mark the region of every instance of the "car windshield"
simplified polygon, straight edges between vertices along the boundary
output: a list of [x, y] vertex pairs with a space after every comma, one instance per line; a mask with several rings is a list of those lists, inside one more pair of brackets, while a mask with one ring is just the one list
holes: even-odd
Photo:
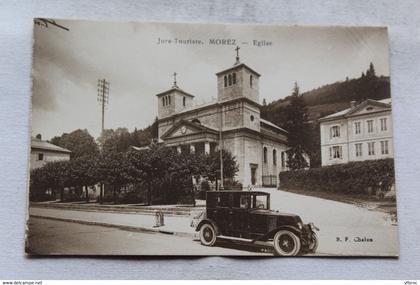
[[255, 197], [255, 207], [258, 209], [268, 209], [268, 196], [266, 195], [258, 195], [256, 196]]

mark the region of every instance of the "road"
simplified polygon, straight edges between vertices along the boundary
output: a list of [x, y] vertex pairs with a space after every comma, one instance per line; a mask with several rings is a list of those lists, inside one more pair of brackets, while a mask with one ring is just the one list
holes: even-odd
[[[281, 212], [294, 213], [300, 216], [304, 223], [312, 222], [321, 230], [317, 233], [319, 238], [319, 244], [316, 255], [340, 256], [397, 256], [399, 251], [398, 236], [398, 227], [387, 213], [375, 211], [349, 204], [272, 189], [256, 189], [271, 193], [271, 208]], [[255, 255], [268, 254], [261, 251], [261, 247], [256, 248], [224, 242], [220, 243], [215, 247], [205, 247], [190, 237], [185, 237], [155, 233], [142, 233], [125, 231], [114, 228], [84, 225], [40, 219], [31, 217], [29, 226], [30, 232], [29, 243], [34, 252], [44, 254], [86, 254], [175, 255]], [[148, 216], [124, 213], [89, 212], [53, 209], [32, 208], [29, 213], [38, 215], [44, 214], [66, 219], [73, 218], [77, 220], [94, 221], [103, 223], [122, 224], [130, 226], [142, 225], [153, 227], [153, 216]], [[172, 228], [176, 232], [193, 233], [189, 217], [169, 217], [165, 218], [165, 224], [168, 229]]]
[[397, 256], [399, 251], [399, 246], [398, 227], [392, 220], [390, 215], [383, 212], [370, 210], [365, 208], [345, 203], [308, 196], [301, 195], [289, 192], [272, 189], [258, 189], [271, 193], [271, 208], [283, 212], [295, 213], [301, 217], [304, 223], [312, 222], [321, 229], [318, 233], [319, 243], [317, 254], [322, 255], [368, 256]]
[[220, 242], [213, 247], [202, 246], [199, 241], [195, 241], [188, 237], [182, 237], [160, 233], [144, 232], [134, 232], [122, 230], [114, 228], [92, 225], [87, 225], [69, 222], [59, 221], [41, 218], [31, 218], [29, 223], [28, 248], [31, 253], [43, 255], [123, 255], [222, 255], [273, 255], [270, 253], [262, 252], [262, 247], [251, 247], [244, 245], [239, 245], [228, 242]]

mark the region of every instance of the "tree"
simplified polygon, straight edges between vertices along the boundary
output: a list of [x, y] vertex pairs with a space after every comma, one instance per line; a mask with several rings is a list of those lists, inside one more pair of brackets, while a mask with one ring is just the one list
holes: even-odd
[[131, 136], [127, 129], [128, 128], [118, 128], [115, 130], [111, 129], [107, 129], [103, 131], [101, 135], [98, 139], [102, 152], [126, 152], [131, 144]]
[[85, 187], [86, 202], [90, 202], [89, 201], [88, 187], [96, 184], [99, 180], [99, 173], [97, 170], [97, 166], [99, 162], [98, 156], [94, 155], [88, 155], [79, 157], [70, 161], [68, 174], [71, 186], [76, 186]]
[[144, 182], [147, 186], [147, 204], [152, 205], [152, 192], [157, 182], [160, 182], [166, 178], [174, 164], [176, 160], [176, 151], [169, 148], [162, 147], [153, 145], [151, 149], [141, 150], [142, 151], [132, 150], [127, 151], [127, 158], [129, 165], [129, 175], [132, 182]]
[[156, 117], [153, 123], [150, 127], [151, 131], [151, 136], [153, 140], [157, 140], [158, 138], [158, 118]]
[[[210, 181], [214, 181], [220, 179], [220, 151], [211, 153], [210, 155], [205, 155], [203, 158], [204, 171], [202, 171], [202, 176], [207, 177]], [[224, 178], [234, 178], [239, 169], [237, 164], [236, 159], [229, 151], [223, 149], [222, 153], [223, 161], [223, 174]]]
[[308, 128], [308, 115], [305, 103], [302, 96], [300, 94], [298, 84], [295, 82], [294, 88], [291, 97], [290, 104], [286, 108], [286, 128], [288, 132], [288, 142], [289, 148], [287, 152], [287, 166], [292, 170], [301, 169], [308, 166], [305, 156], [307, 152], [307, 144], [310, 139]]
[[69, 133], [64, 133], [60, 136], [57, 136], [51, 139], [51, 143], [69, 150], [72, 151], [71, 155], [71, 159], [73, 159], [84, 156], [89, 155], [98, 155], [99, 151], [98, 145], [96, 143], [94, 138], [90, 135], [86, 129], [83, 130], [79, 129]]
[[58, 189], [60, 192], [60, 201], [63, 202], [64, 200], [64, 188], [71, 186], [71, 180], [69, 174], [70, 165], [70, 161], [52, 161], [54, 162], [49, 162], [42, 167], [44, 172], [43, 178], [45, 179], [45, 184], [46, 188], [52, 188], [54, 191]]
[[265, 98], [264, 97], [262, 104], [263, 106], [267, 106], [267, 103]]
[[43, 166], [40, 168], [36, 168], [31, 170], [30, 173], [30, 180], [29, 187], [30, 199], [31, 201], [35, 201], [44, 200], [45, 196], [46, 189], [47, 189], [49, 185], [46, 176], [46, 172]]
[[[184, 197], [189, 196], [193, 202], [195, 202], [192, 182], [192, 178], [195, 176], [210, 177], [212, 180], [217, 179], [217, 173], [220, 168], [219, 152], [211, 155], [201, 155], [193, 153], [179, 153], [175, 150], [170, 148], [155, 145], [151, 145], [151, 149], [141, 150], [132, 150], [128, 151], [127, 155], [130, 167], [129, 173], [133, 183], [144, 183], [147, 187], [147, 204], [152, 204], [152, 198], [160, 186], [167, 187], [170, 185], [169, 189], [163, 189], [163, 195], [169, 194], [171, 201], [180, 197]], [[224, 153], [224, 160], [227, 177], [233, 177], [238, 170], [236, 162], [229, 152]], [[169, 199], [162, 199], [166, 201]]]
[[374, 66], [372, 62], [370, 62], [369, 68], [366, 72], [366, 77], [371, 78], [376, 77], [376, 74]]
[[113, 201], [115, 205], [117, 202], [117, 194], [120, 190], [123, 185], [127, 184], [130, 180], [129, 171], [129, 167], [127, 159], [126, 154], [122, 152], [112, 151], [108, 151], [101, 154], [100, 160], [97, 166], [97, 174], [99, 179], [102, 183], [110, 185], [112, 187], [113, 195]]
[[169, 185], [171, 185], [171, 189], [169, 193], [164, 191], [165, 196], [173, 197], [168, 200], [175, 200], [179, 201], [180, 197], [189, 197], [195, 207], [195, 196], [193, 187], [192, 178], [199, 175], [202, 171], [202, 165], [200, 162], [200, 156], [193, 153], [179, 153], [173, 150], [171, 159], [167, 165], [168, 166], [165, 177]]

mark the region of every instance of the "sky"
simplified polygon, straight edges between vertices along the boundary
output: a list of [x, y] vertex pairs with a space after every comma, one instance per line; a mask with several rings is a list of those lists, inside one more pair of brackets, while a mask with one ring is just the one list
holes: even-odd
[[[177, 73], [177, 83], [179, 87], [195, 96], [195, 104], [199, 105], [215, 100], [217, 96], [216, 73], [232, 66], [236, 55], [235, 46], [240, 45], [239, 60], [261, 74], [260, 83], [260, 104], [265, 98], [268, 103], [290, 95], [295, 81], [303, 92], [334, 82], [359, 77], [373, 61], [377, 75], [389, 76], [389, 53], [387, 29], [378, 27], [333, 27], [196, 24], [114, 22], [102, 22], [55, 20], [61, 25], [68, 27], [69, 32], [53, 26], [34, 26], [33, 60], [32, 128], [31, 135], [42, 134], [43, 139], [50, 139], [55, 136], [78, 129], [87, 129], [96, 139], [101, 131], [101, 108], [97, 100], [97, 81], [104, 78], [110, 82], [109, 102], [105, 111], [105, 128], [127, 127], [131, 132], [135, 127], [141, 129], [151, 124], [157, 115], [158, 100], [155, 95], [170, 88], [173, 83], [173, 72]], [[231, 45], [220, 45], [210, 44], [210, 39], [234, 39], [235, 43]], [[177, 44], [174, 39], [191, 40], [200, 40], [202, 44]], [[271, 45], [255, 46], [253, 40], [271, 42]], [[170, 44], [158, 44], [158, 40], [172, 40]]]

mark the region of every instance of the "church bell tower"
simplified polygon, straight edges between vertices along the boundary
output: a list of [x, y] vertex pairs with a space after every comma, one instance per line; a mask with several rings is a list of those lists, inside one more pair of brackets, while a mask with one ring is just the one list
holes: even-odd
[[239, 47], [236, 47], [236, 60], [233, 66], [220, 72], [216, 74], [217, 78], [218, 92], [218, 101], [221, 102], [230, 100], [242, 97], [245, 97], [259, 104], [259, 80], [260, 74], [255, 71], [245, 64], [240, 62], [239, 53]]
[[194, 95], [188, 93], [178, 87], [176, 79], [177, 74], [175, 71], [173, 75], [174, 79], [173, 86], [168, 90], [160, 93], [156, 95], [158, 98], [158, 119], [166, 117], [181, 111], [193, 105], [193, 101]]

